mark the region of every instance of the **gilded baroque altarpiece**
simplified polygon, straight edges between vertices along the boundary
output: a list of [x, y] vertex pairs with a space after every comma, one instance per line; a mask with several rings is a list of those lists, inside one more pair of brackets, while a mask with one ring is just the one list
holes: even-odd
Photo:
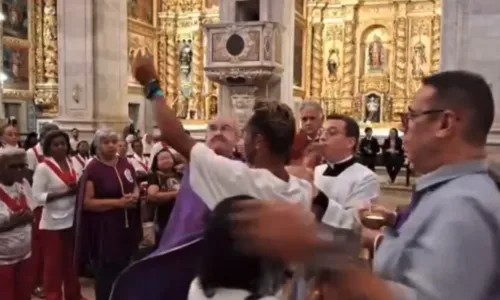
[[[204, 73], [204, 65], [206, 49], [205, 35], [202, 24], [219, 22], [219, 14], [218, 1], [210, 0], [161, 0], [153, 4], [156, 19], [153, 23], [152, 31], [142, 31], [138, 29], [143, 22], [131, 17], [129, 8], [129, 53], [132, 61], [137, 52], [150, 53], [157, 63], [160, 80], [166, 95], [167, 101], [174, 109], [178, 117], [185, 120], [185, 123], [193, 125], [204, 125], [207, 120], [211, 119], [217, 115], [218, 86], [207, 79]], [[131, 77], [129, 86], [132, 93], [138, 87]]]
[[58, 90], [57, 85], [58, 81], [57, 58], [57, 29], [56, 0], [2, 0], [2, 9], [6, 19], [3, 23], [3, 47], [2, 51], [3, 71], [6, 77], [3, 87], [3, 94], [5, 99], [21, 99], [31, 101], [43, 112], [43, 116], [55, 116], [58, 111]]
[[398, 115], [406, 111], [409, 103], [415, 95], [421, 84], [422, 77], [439, 70], [440, 65], [441, 29], [441, 0], [374, 0], [368, 1], [344, 0], [316, 1], [312, 0], [307, 3], [306, 21], [307, 25], [304, 51], [303, 72], [303, 86], [296, 86], [296, 91], [303, 91], [304, 98], [320, 101], [327, 113], [337, 112], [350, 115], [362, 122], [370, 123], [374, 126], [387, 127], [399, 120]]

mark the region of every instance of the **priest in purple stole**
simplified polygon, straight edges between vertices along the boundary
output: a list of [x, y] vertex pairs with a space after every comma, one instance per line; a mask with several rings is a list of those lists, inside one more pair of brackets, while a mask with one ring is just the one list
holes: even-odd
[[127, 159], [121, 158], [116, 155], [117, 135], [108, 130], [102, 129], [96, 133], [96, 142], [99, 158], [94, 159], [86, 168], [81, 182], [77, 210], [76, 227], [78, 231], [78, 243], [79, 253], [86, 256], [91, 262], [95, 275], [95, 284], [96, 300], [108, 300], [113, 283], [118, 276], [130, 263], [137, 251], [139, 242], [142, 237], [142, 229], [138, 199], [138, 189], [135, 177], [134, 168], [129, 164]]
[[[157, 250], [143, 260], [133, 264], [122, 273], [115, 283], [110, 300], [134, 300], [138, 299], [159, 300], [169, 299], [182, 300], [186, 299], [190, 284], [196, 275], [203, 237], [207, 218], [209, 217], [210, 211], [201, 198], [193, 191], [189, 182], [189, 166], [184, 173], [179, 193], [172, 213]], [[220, 155], [231, 156], [238, 140], [237, 126], [233, 119], [219, 118], [214, 120], [208, 125], [207, 138], [207, 145]]]

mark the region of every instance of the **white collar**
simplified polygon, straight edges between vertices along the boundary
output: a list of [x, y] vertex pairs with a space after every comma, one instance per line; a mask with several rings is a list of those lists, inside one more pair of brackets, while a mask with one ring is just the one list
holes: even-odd
[[144, 163], [145, 161], [146, 163], [146, 158], [147, 157], [143, 156], [142, 157], [138, 155], [138, 154], [134, 152], [133, 157], [137, 160]]
[[[245, 300], [251, 294], [247, 291], [238, 289], [227, 289], [223, 288], [217, 289], [215, 295], [211, 298], [207, 298], [201, 288], [198, 277], [191, 283], [191, 284], [188, 296], [188, 300]], [[258, 300], [277, 300], [277, 297], [263, 297]]]
[[38, 155], [44, 155], [43, 150], [43, 148], [40, 142], [36, 144], [35, 147]]

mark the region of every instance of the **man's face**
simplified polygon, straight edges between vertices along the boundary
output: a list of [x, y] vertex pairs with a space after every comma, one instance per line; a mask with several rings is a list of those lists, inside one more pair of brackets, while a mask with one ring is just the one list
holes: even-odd
[[238, 136], [237, 132], [236, 123], [232, 119], [226, 118], [218, 118], [209, 123], [207, 131], [207, 138], [206, 138], [208, 147], [215, 151], [217, 153], [221, 155], [231, 155], [232, 152], [238, 140]]
[[346, 137], [345, 134], [345, 122], [341, 120], [327, 120], [325, 124], [324, 129], [321, 135], [320, 143], [324, 145], [324, 151], [323, 155], [327, 161], [335, 162], [345, 158], [352, 153], [352, 149], [356, 142], [354, 138]]
[[77, 129], [73, 129], [72, 131], [72, 135], [74, 138], [78, 138], [79, 134], [79, 131]]
[[365, 133], [365, 134], [367, 138], [371, 138], [372, 136], [372, 130], [367, 130]]
[[[409, 107], [407, 132], [404, 135], [404, 145], [409, 161], [411, 161], [417, 171], [425, 172], [427, 165], [439, 150], [440, 146], [438, 136], [442, 122], [437, 108], [434, 104], [434, 99], [436, 91], [433, 87], [423, 86], [417, 94], [415, 99]], [[436, 113], [428, 113], [434, 111]]]
[[322, 112], [316, 109], [312, 108], [304, 108], [300, 113], [301, 120], [302, 124], [302, 128], [310, 138], [315, 138], [319, 130], [322, 126], [323, 121], [323, 117]]

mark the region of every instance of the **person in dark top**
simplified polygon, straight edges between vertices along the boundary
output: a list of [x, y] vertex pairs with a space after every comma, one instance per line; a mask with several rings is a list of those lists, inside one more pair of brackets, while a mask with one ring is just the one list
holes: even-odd
[[398, 129], [392, 128], [389, 133], [389, 137], [385, 139], [382, 149], [383, 151], [383, 155], [384, 163], [386, 167], [391, 183], [395, 183], [394, 182], [402, 167], [404, 163], [404, 152], [402, 139], [398, 135]]
[[35, 146], [38, 142], [38, 136], [36, 132], [31, 132], [29, 133], [28, 133], [24, 142], [24, 149], [27, 150]]
[[149, 174], [148, 179], [147, 200], [153, 207], [153, 220], [156, 225], [157, 242], [161, 237], [170, 217], [180, 186], [180, 175], [174, 171], [176, 163], [174, 159], [174, 155], [167, 149], [161, 149], [153, 158], [151, 171]]
[[376, 161], [376, 157], [380, 150], [380, 146], [377, 139], [372, 136], [373, 130], [368, 126], [365, 130], [365, 137], [362, 138], [360, 144], [360, 149], [361, 159], [362, 163], [370, 169], [375, 171]]

